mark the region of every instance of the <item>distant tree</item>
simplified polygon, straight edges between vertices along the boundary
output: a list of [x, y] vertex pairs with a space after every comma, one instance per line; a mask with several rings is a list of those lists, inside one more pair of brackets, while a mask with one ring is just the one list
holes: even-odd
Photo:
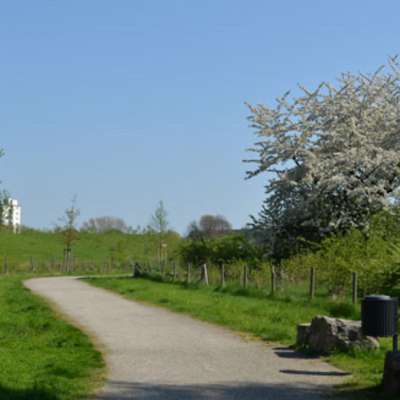
[[227, 220], [224, 216], [220, 215], [203, 215], [200, 219], [199, 223], [199, 227], [202, 232], [207, 236], [213, 236], [229, 232], [232, 228], [231, 224]]
[[193, 264], [196, 268], [207, 262], [211, 259], [213, 252], [212, 244], [210, 240], [200, 239], [202, 240], [186, 240], [181, 242], [179, 249], [179, 253], [183, 261], [183, 262]]
[[3, 192], [0, 192], [0, 227], [9, 227], [12, 216], [13, 207], [11, 201], [10, 203], [10, 198], [9, 194], [5, 191], [1, 191]]
[[160, 201], [154, 213], [151, 217], [151, 222], [150, 220], [149, 228], [157, 234], [158, 240], [158, 257], [161, 266], [163, 259], [163, 254], [166, 255], [166, 249], [165, 236], [168, 230], [169, 223], [168, 222], [168, 214], [166, 210], [162, 201]]
[[244, 235], [232, 234], [234, 235], [222, 236], [214, 239], [212, 255], [212, 261], [217, 264], [225, 263], [229, 264], [238, 261], [242, 261], [254, 264], [258, 263], [261, 257], [260, 249], [256, 246], [252, 245], [245, 237]]
[[232, 226], [228, 220], [224, 216], [220, 215], [214, 215], [206, 214], [201, 217], [198, 223], [194, 221], [190, 223], [187, 229], [187, 237], [193, 239], [198, 239], [203, 237], [208, 238], [228, 233], [232, 231]]
[[188, 239], [197, 240], [201, 239], [204, 236], [200, 229], [198, 224], [196, 221], [192, 221], [188, 226], [186, 231], [186, 235], [185, 235]]
[[115, 230], [115, 231], [119, 231], [125, 233], [129, 232], [130, 229], [123, 219], [117, 217], [107, 216], [92, 218], [86, 221], [82, 225], [81, 230], [90, 232], [99, 233]]
[[69, 208], [66, 209], [63, 216], [59, 220], [61, 225], [56, 228], [61, 234], [63, 240], [64, 246], [64, 270], [69, 272], [71, 268], [72, 258], [72, 252], [73, 244], [78, 240], [79, 236], [79, 232], [77, 228], [77, 220], [80, 215], [80, 211], [76, 205], [76, 197], [74, 197]]

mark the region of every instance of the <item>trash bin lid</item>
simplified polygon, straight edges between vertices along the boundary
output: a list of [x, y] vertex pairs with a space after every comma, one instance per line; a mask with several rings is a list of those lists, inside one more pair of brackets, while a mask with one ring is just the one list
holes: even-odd
[[393, 300], [390, 296], [384, 295], [369, 295], [364, 298], [364, 300], [369, 301], [389, 301]]

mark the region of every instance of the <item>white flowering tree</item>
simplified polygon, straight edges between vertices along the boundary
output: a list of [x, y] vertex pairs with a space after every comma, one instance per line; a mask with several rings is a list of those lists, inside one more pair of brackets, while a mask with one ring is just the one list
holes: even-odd
[[400, 187], [400, 68], [396, 58], [390, 58], [387, 64], [371, 75], [343, 73], [335, 85], [323, 82], [313, 92], [301, 87], [302, 94], [292, 100], [289, 92], [277, 100], [276, 106], [272, 108], [263, 105], [249, 106], [251, 113], [249, 119], [259, 139], [250, 150], [255, 153], [256, 157], [245, 161], [256, 163], [256, 169], [247, 172], [249, 178], [262, 173], [274, 174], [266, 186], [266, 199], [259, 217], [254, 219], [254, 226], [269, 232], [272, 247], [275, 252], [281, 238], [293, 238], [301, 236], [311, 239], [320, 238], [330, 233], [345, 232], [354, 227], [367, 231], [371, 215], [387, 207], [390, 203], [390, 198]]

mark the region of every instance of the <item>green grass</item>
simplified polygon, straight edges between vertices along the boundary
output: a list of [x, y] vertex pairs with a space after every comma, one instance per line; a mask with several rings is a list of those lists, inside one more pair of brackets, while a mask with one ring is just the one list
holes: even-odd
[[[78, 239], [73, 246], [73, 254], [77, 263], [93, 262], [102, 265], [112, 259], [117, 263], [126, 261], [131, 257], [135, 260], [149, 260], [157, 258], [158, 240], [156, 235], [150, 233], [138, 234], [126, 234], [115, 231], [102, 233], [93, 233], [81, 232]], [[3, 228], [0, 232], [0, 271], [4, 270], [4, 261], [5, 257], [10, 271], [21, 270], [28, 271], [32, 260], [35, 265], [57, 263], [62, 260], [64, 245], [61, 234], [28, 229], [19, 234], [15, 234]], [[173, 233], [168, 233], [165, 238], [170, 255], [174, 252], [180, 239], [178, 235]]]
[[[270, 298], [260, 291], [235, 287], [229, 287], [223, 290], [219, 288], [159, 282], [154, 280], [144, 279], [114, 278], [93, 278], [88, 281], [96, 286], [115, 291], [128, 298], [147, 302], [171, 309], [175, 311], [185, 313], [202, 320], [218, 324], [239, 332], [248, 333], [265, 340], [291, 345], [295, 343], [296, 327], [298, 323], [310, 321], [314, 316], [320, 314], [347, 318], [351, 317], [356, 318], [360, 315], [352, 306], [346, 303], [335, 303], [318, 298], [311, 304], [297, 295]], [[362, 352], [358, 351], [347, 354], [337, 354], [329, 357], [328, 361], [353, 374], [342, 388], [347, 391], [354, 397], [361, 399], [378, 399], [379, 393], [378, 386], [381, 380], [385, 353], [389, 348], [389, 341], [382, 341], [382, 348], [377, 351]]]
[[104, 365], [101, 354], [95, 350], [88, 337], [75, 328], [57, 318], [45, 303], [25, 289], [20, 278], [0, 278], [0, 400], [75, 400], [86, 397], [102, 380]]

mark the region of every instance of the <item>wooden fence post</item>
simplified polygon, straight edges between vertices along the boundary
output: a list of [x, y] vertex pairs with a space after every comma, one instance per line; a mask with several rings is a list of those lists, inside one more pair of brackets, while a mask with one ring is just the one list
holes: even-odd
[[352, 275], [352, 304], [355, 305], [357, 304], [358, 296], [358, 276], [357, 272], [353, 272]]
[[161, 260], [160, 265], [160, 274], [162, 279], [164, 279], [165, 269], [165, 264], [164, 260]]
[[173, 261], [173, 282], [175, 282], [177, 277], [177, 270], [176, 261]]
[[310, 281], [309, 292], [309, 296], [310, 300], [313, 300], [315, 298], [316, 284], [316, 271], [315, 267], [311, 267], [310, 270]]
[[187, 284], [190, 284], [191, 282], [191, 265], [189, 262], [187, 265]]
[[8, 274], [8, 258], [6, 255], [4, 258], [4, 264], [3, 268], [4, 274]]
[[33, 273], [35, 271], [35, 267], [33, 258], [31, 255], [30, 260], [30, 271]]
[[248, 266], [246, 265], [244, 265], [243, 270], [243, 287], [246, 288], [247, 288], [248, 284]]
[[223, 262], [221, 265], [221, 283], [220, 281], [221, 287], [223, 287], [225, 286], [225, 266]]
[[203, 271], [204, 277], [203, 275], [204, 280], [204, 284], [207, 286], [209, 285], [208, 272], [207, 264], [205, 264], [207, 263], [203, 264]]
[[135, 278], [136, 276], [137, 271], [136, 268], [136, 263], [131, 261], [132, 271], [132, 278]]
[[275, 267], [272, 263], [271, 266], [271, 295], [274, 295], [276, 291], [276, 276]]

